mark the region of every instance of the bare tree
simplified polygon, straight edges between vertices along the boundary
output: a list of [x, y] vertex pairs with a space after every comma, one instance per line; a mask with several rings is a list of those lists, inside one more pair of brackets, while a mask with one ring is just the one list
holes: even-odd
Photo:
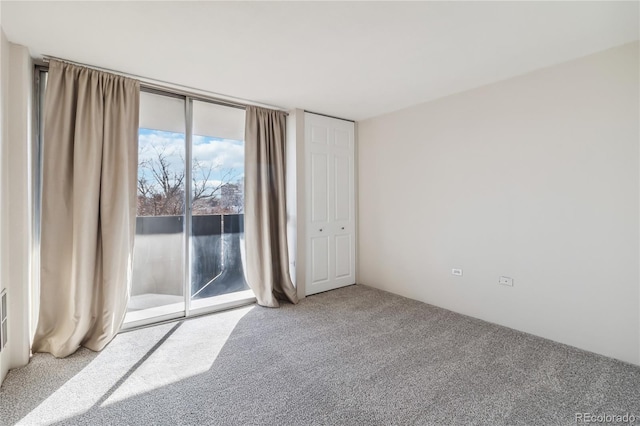
[[171, 164], [166, 146], [153, 146], [154, 154], [153, 158], [141, 161], [138, 166], [143, 172], [138, 174], [138, 216], [175, 215], [181, 215], [184, 211], [184, 170], [176, 170]]
[[[166, 146], [153, 146], [154, 154], [152, 158], [141, 161], [138, 166], [143, 172], [138, 175], [138, 216], [182, 215], [184, 211], [184, 189], [185, 173], [184, 168], [172, 166]], [[194, 214], [220, 214], [241, 211], [243, 202], [242, 198], [236, 197], [233, 201], [237, 206], [222, 205], [221, 201], [222, 191], [224, 187], [238, 181], [239, 173], [234, 168], [223, 169], [217, 164], [206, 165], [194, 157], [192, 168], [192, 208]], [[220, 174], [220, 180], [215, 182], [212, 178], [216, 174]]]
[[[194, 159], [192, 167], [192, 190], [193, 194], [192, 201], [192, 207], [194, 214], [216, 214], [227, 213], [221, 207], [222, 189], [227, 185], [238, 178], [239, 174], [235, 169], [231, 168], [223, 169], [217, 164], [211, 164], [207, 167], [202, 164], [198, 159]], [[211, 177], [215, 170], [220, 176], [220, 180], [214, 182]]]
[[242, 180], [236, 180], [236, 183], [226, 183], [221, 186], [221, 206], [223, 213], [230, 214], [238, 214], [243, 213], [244, 203], [244, 186]]

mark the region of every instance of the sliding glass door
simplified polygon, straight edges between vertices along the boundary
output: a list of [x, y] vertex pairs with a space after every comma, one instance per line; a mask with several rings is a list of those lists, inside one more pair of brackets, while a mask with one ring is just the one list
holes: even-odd
[[134, 256], [131, 294], [125, 323], [137, 323], [152, 318], [159, 320], [182, 316], [186, 313], [184, 283], [185, 271], [185, 229], [186, 122], [185, 117], [186, 99], [142, 92], [140, 98], [140, 125], [138, 143], [138, 172], [136, 233], [134, 243]]
[[245, 280], [243, 264], [244, 256], [243, 240], [244, 202], [243, 182], [244, 174], [244, 110], [189, 98], [158, 93], [141, 92], [139, 143], [137, 225], [134, 249], [134, 265], [132, 286], [125, 327], [133, 327], [159, 321], [206, 312], [250, 300], [253, 296]]
[[191, 215], [191, 289], [192, 308], [207, 306], [217, 300], [227, 300], [224, 295], [249, 290], [244, 276], [243, 255], [244, 193], [243, 189], [244, 167], [244, 110], [193, 100], [193, 130], [191, 156]]

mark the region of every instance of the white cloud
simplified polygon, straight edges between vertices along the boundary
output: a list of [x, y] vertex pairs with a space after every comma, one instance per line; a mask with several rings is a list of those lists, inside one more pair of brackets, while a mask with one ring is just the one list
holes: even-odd
[[[209, 179], [212, 183], [221, 181], [229, 171], [233, 169], [232, 182], [244, 177], [244, 141], [220, 140], [195, 135], [193, 139], [192, 155], [193, 163], [197, 161], [205, 172], [212, 169]], [[185, 167], [185, 140], [182, 134], [142, 129], [139, 135], [139, 164], [158, 162], [158, 154], [163, 155], [173, 172], [182, 173]], [[139, 175], [151, 178], [150, 169], [142, 167], [139, 170]], [[203, 178], [202, 173], [194, 172], [194, 178], [200, 182]]]
[[194, 137], [194, 144], [192, 150], [193, 159], [200, 161], [203, 165], [217, 167], [224, 169], [244, 169], [244, 144], [241, 142], [226, 140], [209, 140], [209, 142], [204, 142], [196, 143], [195, 139], [200, 137]]

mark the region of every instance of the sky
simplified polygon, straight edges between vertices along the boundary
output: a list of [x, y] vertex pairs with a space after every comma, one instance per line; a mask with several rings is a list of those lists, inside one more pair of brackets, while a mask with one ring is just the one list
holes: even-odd
[[[233, 182], [244, 177], [244, 142], [201, 135], [193, 135], [192, 160], [194, 165], [198, 161], [204, 170], [213, 168], [208, 185], [215, 185], [219, 184], [225, 173], [232, 169], [234, 178]], [[184, 171], [185, 165], [185, 137], [183, 133], [178, 133], [151, 129], [139, 128], [139, 164], [148, 161], [157, 161], [159, 153], [163, 153], [173, 171], [180, 172]], [[138, 176], [145, 176], [148, 180], [152, 179], [150, 171], [147, 167], [138, 167]], [[193, 177], [200, 183], [203, 179], [203, 175], [196, 170]]]

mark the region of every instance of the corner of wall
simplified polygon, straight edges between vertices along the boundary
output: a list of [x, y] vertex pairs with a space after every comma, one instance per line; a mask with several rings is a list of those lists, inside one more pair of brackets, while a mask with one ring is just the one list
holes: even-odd
[[354, 154], [355, 158], [354, 165], [354, 188], [356, 196], [355, 197], [355, 221], [356, 225], [355, 230], [355, 254], [356, 252], [355, 261], [355, 283], [359, 284], [360, 275], [359, 248], [359, 196], [358, 198], [359, 178], [358, 156], [359, 150], [359, 127], [358, 122], [354, 122]]
[[31, 277], [32, 223], [33, 213], [32, 150], [31, 137], [33, 126], [31, 111], [33, 102], [33, 62], [26, 47], [10, 43], [2, 32], [0, 50], [0, 235], [0, 289], [6, 289], [8, 301], [8, 334], [7, 343], [0, 356], [0, 379], [4, 379], [9, 369], [27, 365], [30, 354], [30, 307]]
[[[8, 99], [7, 91], [8, 85], [8, 65], [9, 45], [3, 30], [0, 28], [0, 291], [7, 289], [7, 273], [6, 273], [8, 262], [7, 256], [8, 252], [7, 223], [8, 201], [7, 197], [8, 179], [7, 163], [8, 165], [7, 144], [8, 139], [7, 132], [8, 119], [7, 115]], [[0, 383], [3, 381], [9, 369], [9, 354], [12, 344], [11, 340], [8, 340], [6, 349], [0, 352]]]
[[295, 179], [297, 184], [295, 188], [295, 209], [297, 218], [296, 229], [296, 266], [295, 270], [297, 293], [299, 299], [305, 298], [306, 294], [306, 257], [305, 248], [306, 224], [305, 226], [306, 209], [304, 189], [305, 175], [305, 162], [304, 158], [305, 152], [304, 134], [305, 136], [304, 121], [304, 109], [297, 108], [291, 111], [291, 121], [295, 123], [292, 136], [292, 142], [295, 148], [295, 156], [291, 158], [294, 165], [295, 174]]
[[286, 174], [285, 178], [286, 194], [287, 228], [287, 237], [289, 260], [289, 273], [294, 285], [297, 287], [296, 267], [297, 227], [296, 194], [296, 168], [295, 155], [296, 151], [295, 130], [296, 125], [295, 118], [295, 110], [289, 112], [286, 122], [286, 156], [285, 160]]
[[304, 109], [291, 109], [287, 120], [286, 161], [287, 231], [289, 258], [289, 268], [292, 280], [297, 290], [298, 299], [302, 299], [306, 296], [305, 279], [305, 256], [304, 249], [305, 221], [299, 219], [305, 217], [304, 190]]
[[8, 274], [9, 279], [7, 285], [9, 289], [12, 309], [9, 313], [9, 330], [13, 345], [10, 351], [9, 369], [20, 367], [28, 364], [30, 353], [30, 300], [31, 278], [32, 221], [33, 213], [32, 154], [31, 133], [32, 129], [33, 65], [27, 48], [18, 44], [9, 43], [9, 102], [8, 115], [9, 119], [8, 132], [8, 154], [9, 158], [8, 173], [11, 178], [11, 184], [7, 190], [11, 207], [7, 213], [10, 226], [8, 230], [11, 243], [11, 249], [8, 254], [9, 261]]

